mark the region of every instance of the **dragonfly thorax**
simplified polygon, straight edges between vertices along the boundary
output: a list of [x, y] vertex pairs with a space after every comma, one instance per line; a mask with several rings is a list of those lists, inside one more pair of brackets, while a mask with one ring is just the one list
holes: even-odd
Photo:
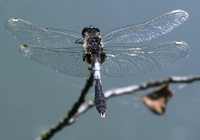
[[91, 53], [92, 54], [97, 54], [102, 52], [103, 50], [101, 43], [101, 38], [99, 37], [89, 37], [87, 40], [87, 52]]
[[101, 37], [99, 36], [94, 36], [96, 37], [91, 37], [85, 38], [83, 46], [85, 49], [85, 53], [84, 60], [88, 61], [87, 62], [87, 63], [92, 64], [94, 64], [95, 61], [97, 61], [101, 63], [102, 64], [105, 60], [106, 56], [104, 52], [103, 51], [102, 43], [101, 41]]

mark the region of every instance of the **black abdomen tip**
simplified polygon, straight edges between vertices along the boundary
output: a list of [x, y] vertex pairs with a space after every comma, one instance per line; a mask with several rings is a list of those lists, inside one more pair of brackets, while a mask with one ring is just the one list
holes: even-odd
[[98, 93], [100, 94], [96, 94], [95, 97], [95, 104], [96, 108], [100, 114], [101, 118], [105, 118], [106, 106], [106, 101], [103, 93]]

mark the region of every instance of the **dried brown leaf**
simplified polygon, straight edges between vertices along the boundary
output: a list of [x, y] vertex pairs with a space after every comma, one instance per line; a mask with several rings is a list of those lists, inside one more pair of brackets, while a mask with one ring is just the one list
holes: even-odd
[[150, 110], [151, 111], [156, 114], [159, 115], [163, 115], [165, 113], [166, 107], [168, 101], [173, 95], [172, 91], [169, 88], [168, 84], [163, 84], [163, 85], [159, 87], [152, 92], [147, 94], [148, 95], [143, 96], [137, 93], [138, 94], [134, 93], [134, 94], [140, 98], [141, 98], [144, 103]]

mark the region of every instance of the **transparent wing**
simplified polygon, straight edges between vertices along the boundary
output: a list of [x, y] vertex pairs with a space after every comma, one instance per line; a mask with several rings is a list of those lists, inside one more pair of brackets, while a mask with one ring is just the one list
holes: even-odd
[[107, 56], [106, 60], [101, 66], [101, 70], [105, 75], [112, 76], [120, 77], [121, 76], [129, 76], [136, 75], [151, 71], [167, 65], [179, 59], [188, 55], [190, 51], [190, 49], [186, 42], [178, 42], [175, 41], [171, 42], [166, 42], [164, 43], [145, 46], [138, 47], [136, 46], [130, 46], [134, 44], [118, 45], [117, 47], [116, 45], [110, 46], [109, 47], [110, 50], [106, 50], [105, 46], [105, 51]]
[[186, 21], [189, 16], [188, 13], [182, 10], [175, 10], [162, 15], [146, 22], [139, 24], [134, 25], [130, 25], [125, 27], [114, 30], [104, 35], [102, 38], [104, 42], [102, 43], [105, 45], [123, 43], [136, 43], [151, 40], [159, 37], [171, 31], [180, 25], [185, 21]]
[[29, 58], [35, 61], [51, 68], [59, 72], [67, 74], [67, 75], [85, 77], [83, 76], [88, 76], [90, 72], [88, 69], [88, 65], [87, 63], [83, 61], [83, 56], [84, 52], [78, 48], [54, 48], [40, 46], [32, 45], [24, 45], [20, 46], [20, 51], [24, 56]]
[[25, 44], [28, 44], [46, 46], [60, 48], [78, 47], [81, 44], [76, 44], [75, 41], [82, 37], [78, 34], [70, 31], [65, 30], [49, 28], [45, 28], [41, 26], [35, 24], [21, 19], [13, 18], [8, 20], [5, 26], [6, 30], [15, 37], [21, 41]]

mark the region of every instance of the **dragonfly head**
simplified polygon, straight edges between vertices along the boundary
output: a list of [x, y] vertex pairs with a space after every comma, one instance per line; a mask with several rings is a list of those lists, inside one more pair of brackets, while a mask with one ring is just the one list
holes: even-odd
[[100, 31], [99, 28], [97, 28], [91, 25], [90, 25], [86, 27], [82, 30], [82, 35], [83, 37], [90, 36], [99, 36], [100, 35]]

